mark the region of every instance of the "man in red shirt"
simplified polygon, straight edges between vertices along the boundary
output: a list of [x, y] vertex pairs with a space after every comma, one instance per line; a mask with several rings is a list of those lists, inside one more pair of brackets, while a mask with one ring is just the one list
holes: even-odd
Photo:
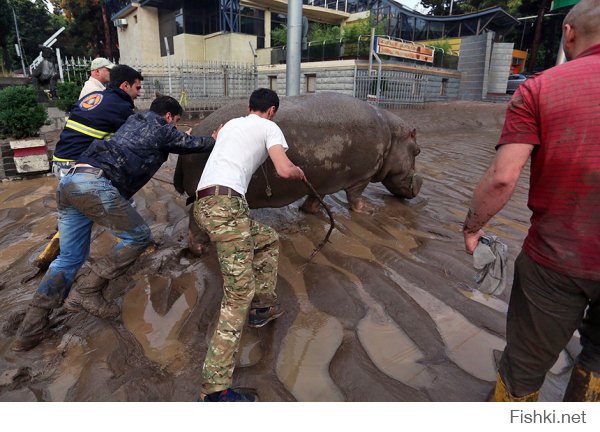
[[580, 331], [582, 350], [577, 359], [564, 397], [565, 401], [600, 401], [600, 0], [582, 0], [567, 15], [563, 24], [564, 51], [569, 62], [546, 71], [529, 79], [520, 86], [509, 103], [496, 157], [476, 188], [463, 228], [466, 252], [472, 254], [483, 232], [482, 227], [509, 201], [524, 166], [531, 156], [531, 170], [528, 206], [532, 211], [531, 225], [522, 250], [515, 263], [515, 271], [507, 318], [506, 347], [501, 359], [495, 393], [495, 401], [536, 401], [546, 375], [576, 330]]

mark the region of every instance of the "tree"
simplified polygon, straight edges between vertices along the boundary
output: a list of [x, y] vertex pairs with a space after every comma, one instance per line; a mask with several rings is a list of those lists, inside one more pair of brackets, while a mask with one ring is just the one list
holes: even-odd
[[82, 55], [95, 57], [100, 55], [109, 58], [118, 57], [116, 28], [111, 24], [105, 2], [101, 0], [51, 0], [55, 10], [63, 14], [67, 23], [66, 38], [68, 42], [64, 43], [64, 48], [67, 55], [78, 56]]
[[13, 46], [17, 41], [13, 18], [12, 10], [14, 10], [16, 15], [22, 44], [25, 63], [29, 64], [33, 59], [37, 57], [40, 51], [40, 45], [60, 27], [47, 8], [44, 0], [0, 0], [0, 24], [2, 28], [0, 39], [0, 45], [2, 45], [2, 50], [3, 64], [9, 69], [16, 64], [20, 64]]
[[13, 26], [12, 19], [12, 11], [9, 6], [7, 0], [0, 0], [0, 28], [5, 29], [0, 32], [0, 54], [2, 57], [2, 67], [8, 71], [12, 70], [12, 62], [9, 50], [10, 30]]
[[537, 16], [536, 20], [533, 40], [531, 46], [531, 55], [528, 67], [528, 71], [531, 72], [535, 69], [537, 62], [538, 53], [542, 38], [542, 25], [546, 11], [546, 8], [550, 6], [549, 1], [547, 0], [539, 0], [538, 3]]

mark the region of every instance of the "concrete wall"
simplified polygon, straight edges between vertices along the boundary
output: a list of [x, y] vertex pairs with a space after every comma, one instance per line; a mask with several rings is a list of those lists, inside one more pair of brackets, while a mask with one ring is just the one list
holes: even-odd
[[513, 49], [514, 45], [513, 43], [494, 43], [492, 47], [488, 77], [489, 77], [487, 89], [487, 93], [498, 94], [505, 94], [507, 89], [507, 82], [512, 62]]
[[174, 53], [171, 60], [172, 62], [191, 61], [200, 61], [205, 60], [205, 37], [201, 35], [184, 34], [180, 34], [173, 37]]
[[158, 12], [156, 8], [148, 7], [139, 7], [130, 12], [126, 17], [128, 23], [127, 27], [118, 28], [117, 31], [120, 50], [120, 63], [124, 64], [149, 63], [156, 63], [161, 61], [160, 50], [160, 44], [158, 28]]
[[462, 38], [458, 67], [458, 71], [462, 73], [459, 95], [460, 99], [475, 100], [481, 100], [486, 92], [483, 90], [487, 88], [487, 74], [489, 66], [489, 53], [491, 45], [491, 39], [493, 35], [490, 33], [485, 33], [481, 35]]
[[249, 41], [256, 49], [257, 43], [257, 36], [237, 33], [218, 33], [206, 36], [205, 42], [206, 46], [206, 56], [204, 60], [209, 61], [226, 61], [238, 63], [253, 63], [254, 59], [253, 54], [249, 45]]
[[[442, 75], [427, 75], [427, 85], [425, 91], [425, 97], [426, 101], [433, 101], [454, 100], [459, 98], [459, 90], [461, 81], [460, 77], [457, 73], [456, 75], [450, 75], [446, 76]], [[443, 94], [442, 90], [443, 87], [445, 90]]]
[[[315, 83], [315, 93], [326, 92], [333, 91], [349, 95], [353, 95], [355, 61], [329, 61], [331, 62], [307, 63], [301, 64], [301, 71], [300, 94], [307, 94], [307, 75], [314, 75], [316, 80]], [[286, 86], [286, 72], [285, 65], [273, 65], [259, 68], [259, 76], [258, 83], [259, 87], [264, 87], [269, 88], [269, 77], [276, 77], [277, 86], [274, 90], [281, 96], [285, 96]]]
[[[353, 60], [336, 61], [312, 63], [302, 63], [301, 68], [300, 94], [307, 94], [307, 75], [315, 75], [315, 93], [328, 92], [337, 92], [354, 96], [354, 79], [357, 63]], [[426, 101], [452, 100], [459, 97], [460, 74], [455, 72], [422, 68], [395, 66], [391, 66], [383, 70], [395, 70], [423, 74], [427, 76], [427, 84], [425, 90]], [[275, 91], [281, 96], [285, 95], [286, 81], [285, 65], [260, 66], [258, 83], [259, 87], [270, 87], [270, 77], [276, 77], [276, 86]], [[441, 94], [442, 84], [445, 88], [445, 95]], [[365, 68], [364, 64], [357, 67]]]

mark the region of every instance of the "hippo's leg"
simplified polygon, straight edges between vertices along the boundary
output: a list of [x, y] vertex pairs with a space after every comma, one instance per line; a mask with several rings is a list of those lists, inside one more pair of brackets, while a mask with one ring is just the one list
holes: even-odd
[[208, 249], [208, 245], [210, 244], [210, 240], [206, 232], [199, 227], [194, 218], [193, 213], [193, 206], [191, 206], [189, 213], [188, 243], [188, 248], [191, 253], [197, 256], [203, 255]]
[[317, 197], [313, 195], [308, 195], [308, 196], [300, 208], [301, 211], [311, 214], [315, 214], [319, 212], [320, 210], [321, 205]]
[[362, 193], [369, 183], [369, 181], [365, 181], [354, 185], [345, 189], [345, 190], [350, 207], [350, 210], [354, 211], [358, 213], [372, 213], [376, 208], [362, 196]]

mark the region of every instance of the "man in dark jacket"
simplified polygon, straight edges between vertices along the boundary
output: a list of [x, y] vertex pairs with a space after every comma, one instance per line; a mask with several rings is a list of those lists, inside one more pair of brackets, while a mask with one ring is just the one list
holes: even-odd
[[93, 92], [79, 100], [72, 108], [64, 129], [56, 146], [53, 157], [53, 171], [59, 179], [64, 176], [74, 163], [95, 139], [103, 139], [118, 130], [133, 113], [134, 101], [139, 95], [143, 76], [136, 70], [126, 65], [119, 65], [111, 69], [109, 88], [100, 92]]
[[[109, 280], [121, 275], [147, 247], [151, 242], [150, 228], [128, 200], [135, 193], [150, 179], [167, 159], [169, 153], [181, 154], [212, 151], [218, 130], [210, 137], [194, 137], [178, 131], [176, 126], [183, 110], [176, 100], [167, 96], [160, 96], [152, 104], [148, 113], [135, 114], [111, 137], [106, 140], [96, 140], [79, 158], [77, 162], [61, 180], [57, 192], [60, 238], [60, 255], [51, 264], [31, 302], [11, 348], [16, 352], [30, 349], [37, 345], [49, 331], [49, 315], [52, 309], [61, 305], [65, 297], [69, 295], [64, 308], [70, 311], [83, 310], [100, 317], [116, 317], [120, 312], [119, 307], [106, 301], [101, 292]], [[105, 227], [121, 240], [107, 256], [90, 263], [89, 268], [84, 269], [78, 277], [74, 290], [70, 290], [77, 273], [89, 255], [91, 231], [93, 222]]]
[[[69, 118], [61, 134], [53, 155], [53, 172], [59, 180], [63, 177], [95, 139], [103, 139], [115, 132], [133, 113], [134, 106], [133, 101], [139, 96], [143, 77], [138, 71], [126, 65], [118, 65], [111, 69], [109, 88], [100, 92], [93, 92], [81, 99], [72, 107]], [[45, 270], [59, 254], [59, 232], [57, 232], [47, 246], [37, 258], [34, 265]]]

